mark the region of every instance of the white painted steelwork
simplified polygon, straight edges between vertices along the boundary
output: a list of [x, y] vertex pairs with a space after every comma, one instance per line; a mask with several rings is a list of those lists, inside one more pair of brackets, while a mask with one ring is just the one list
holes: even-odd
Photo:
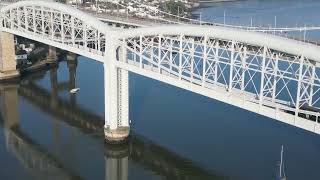
[[[287, 32], [298, 32], [311, 31], [320, 30], [320, 26], [311, 26], [289, 27], [275, 27], [255, 26], [235, 25], [229, 24], [225, 24], [214, 22], [203, 21], [203, 20], [189, 18], [176, 15], [163, 11], [161, 11], [154, 7], [149, 6], [149, 10], [151, 14], [149, 14], [149, 20], [154, 20], [158, 21], [162, 24], [186, 24], [214, 26], [219, 26], [233, 28], [241, 29], [249, 31], [263, 32], [268, 33], [277, 33], [282, 36], [287, 36], [287, 34], [281, 34]], [[100, 18], [99, 19], [105, 22], [112, 23], [116, 25], [119, 24], [123, 24], [119, 27], [142, 27], [151, 26], [150, 22], [146, 24], [138, 24], [130, 22], [125, 22], [122, 20], [116, 20], [108, 18]], [[27, 1], [25, 0], [4, 0], [0, 2], [0, 7], [8, 5], [12, 3], [22, 1]], [[124, 8], [128, 9], [129, 7], [116, 1], [102, 0], [100, 2], [107, 1], [113, 4], [118, 5]], [[132, 1], [137, 4], [141, 7], [147, 7], [144, 5], [137, 1]], [[87, 11], [88, 13], [91, 12], [93, 16], [99, 15], [97, 14], [92, 13], [94, 11]], [[48, 0], [45, 2], [51, 1], [55, 1], [53, 0]], [[165, 18], [164, 16], [168, 16], [170, 18]], [[154, 24], [159, 25], [158, 22]], [[46, 0], [41, 0], [44, 1]]]
[[320, 72], [318, 64], [320, 60], [319, 55], [320, 50], [318, 46], [262, 33], [219, 27], [214, 28], [194, 26], [167, 26], [163, 27], [140, 28], [124, 31], [119, 37], [126, 48], [126, 52], [122, 52], [128, 55], [125, 61], [117, 60], [116, 65], [121, 68], [145, 76], [230, 104], [313, 132], [320, 134], [318, 121], [320, 106]]
[[38, 41], [61, 49], [65, 49], [72, 52], [89, 57], [102, 62], [104, 54], [106, 37], [112, 37], [112, 30], [99, 20], [84, 13], [74, 8], [58, 3], [39, 1], [20, 1], [20, 2], [9, 5], [1, 9], [1, 16], [2, 24], [1, 31], [4, 31]]
[[105, 91], [105, 109], [106, 127], [113, 129], [129, 126], [128, 114], [128, 71], [132, 72], [164, 82], [259, 114], [320, 134], [318, 119], [320, 112], [320, 82], [319, 57], [320, 47], [315, 45], [268, 34], [224, 27], [215, 27], [188, 25], [177, 25], [139, 28], [126, 30], [122, 29], [115, 30], [106, 24], [82, 12], [62, 4], [37, 1], [29, 1], [12, 4], [1, 9], [1, 30], [41, 42], [97, 60], [104, 63]]

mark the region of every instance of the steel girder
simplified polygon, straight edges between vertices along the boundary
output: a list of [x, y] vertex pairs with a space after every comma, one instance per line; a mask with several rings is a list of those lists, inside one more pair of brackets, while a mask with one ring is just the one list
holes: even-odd
[[57, 3], [50, 3], [39, 1], [26, 1], [9, 5], [2, 9], [1, 10], [1, 20], [2, 24], [1, 31], [4, 31], [18, 35], [31, 39], [79, 54], [92, 58], [99, 61], [103, 61], [103, 57], [105, 53], [105, 49], [106, 37], [110, 37], [111, 33], [107, 25], [92, 17], [76, 9]]
[[[219, 27], [179, 26], [156, 27], [114, 31], [98, 20], [75, 9], [56, 3], [49, 3], [38, 1], [27, 1], [13, 4], [1, 9], [1, 30], [28, 38], [88, 57], [105, 63], [105, 67], [113, 67], [130, 71], [168, 83], [260, 114], [315, 132], [320, 134], [320, 127], [318, 127], [318, 118], [320, 114], [320, 73], [318, 64], [320, 60], [318, 53], [320, 48], [317, 46], [283, 38], [259, 33]], [[113, 119], [119, 120], [119, 116], [123, 116], [119, 110], [120, 106], [108, 109], [107, 114], [111, 112]], [[122, 74], [117, 79], [127, 78], [127, 74]], [[114, 126], [119, 126], [123, 122], [117, 121]], [[108, 94], [114, 98], [114, 102], [118, 101], [114, 95]], [[106, 78], [115, 76], [115, 73]], [[123, 102], [128, 102], [125, 97]], [[122, 87], [127, 88], [126, 84]]]
[[[205, 91], [211, 93], [223, 92], [222, 94], [228, 98], [215, 99], [238, 106], [263, 115], [268, 111], [273, 113], [266, 116], [273, 118], [298, 126], [311, 131], [319, 133], [319, 129], [316, 128], [320, 111], [320, 68], [316, 65], [316, 61], [309, 59], [303, 55], [291, 54], [273, 49], [267, 46], [262, 46], [203, 35], [204, 36], [153, 34], [155, 35], [138, 35], [131, 37], [122, 38], [122, 45], [126, 50], [123, 55], [128, 55], [125, 61], [120, 60], [118, 65], [123, 68], [135, 71], [131, 66], [135, 66], [142, 70], [148, 70], [144, 73], [140, 74], [156, 78], [164, 78], [164, 76], [171, 77], [164, 82], [174, 85], [179, 84], [178, 80], [188, 84], [185, 89], [193, 91], [196, 88], [200, 88], [198, 92]], [[250, 102], [253, 107], [244, 107], [246, 102]], [[236, 103], [240, 99], [242, 103]], [[299, 125], [300, 121], [305, 125]]]

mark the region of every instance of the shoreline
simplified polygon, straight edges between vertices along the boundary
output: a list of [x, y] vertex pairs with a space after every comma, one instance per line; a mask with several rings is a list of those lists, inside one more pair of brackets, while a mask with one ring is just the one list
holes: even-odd
[[243, 1], [247, 1], [245, 0], [198, 0], [193, 7], [192, 9], [191, 7], [191, 11], [195, 11], [193, 10], [204, 7], [208, 7], [207, 6], [203, 4], [209, 4], [224, 3]]
[[206, 8], [211, 6], [212, 5], [222, 3], [229, 3], [234, 2], [245, 1], [247, 0], [199, 0], [195, 3], [197, 4], [190, 9], [191, 16], [189, 17], [194, 18], [199, 18], [199, 14], [194, 14], [195, 12], [196, 11], [201, 8]]
[[199, 0], [198, 2], [199, 4], [204, 3], [220, 3], [227, 2], [231, 2], [240, 1], [238, 0]]

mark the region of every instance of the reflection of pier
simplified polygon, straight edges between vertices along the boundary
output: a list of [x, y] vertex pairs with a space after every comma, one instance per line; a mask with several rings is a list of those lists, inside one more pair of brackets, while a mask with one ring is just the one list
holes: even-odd
[[[70, 89], [74, 88], [75, 82], [75, 74], [74, 65], [69, 65], [68, 61], [69, 73], [69, 82], [57, 83], [57, 69], [54, 68], [50, 70], [51, 92], [49, 92], [45, 89], [38, 86], [31, 81], [21, 84], [19, 90], [19, 95], [27, 99], [31, 103], [39, 108], [43, 111], [50, 114], [52, 116], [57, 118], [54, 119], [62, 119], [66, 121], [66, 123], [74, 127], [78, 127], [82, 131], [89, 132], [93, 132], [102, 131], [104, 122], [103, 118], [100, 117], [95, 114], [91, 113], [87, 110], [75, 105], [76, 99], [76, 94], [70, 94], [70, 99], [69, 101], [58, 98], [57, 94], [59, 90], [68, 88]], [[32, 76], [28, 77], [29, 81], [30, 79], [42, 77], [43, 73], [36, 76]]]
[[92, 132], [101, 131], [104, 123], [103, 118], [100, 117], [86, 110], [78, 108], [71, 103], [67, 103], [67, 101], [52, 97], [53, 95], [48, 92], [44, 89], [37, 86], [33, 83], [28, 83], [30, 84], [22, 85], [19, 89], [19, 94], [30, 102], [38, 107], [43, 111], [48, 113], [53, 116], [66, 121], [70, 126], [77, 127], [81, 130], [87, 132]]
[[[165, 148], [153, 143], [153, 142], [141, 136], [140, 136], [133, 133], [129, 140], [127, 144], [115, 146], [113, 145], [106, 145], [105, 153], [107, 158], [106, 157], [106, 162], [107, 172], [114, 172], [111, 176], [107, 174], [107, 180], [112, 180], [121, 179], [118, 174], [126, 174], [127, 167], [123, 167], [126, 162], [127, 164], [127, 158], [136, 162], [159, 175], [164, 176], [168, 179], [178, 179], [176, 180], [195, 179], [208, 180], [223, 179], [223, 177], [210, 173], [196, 164], [192, 162], [192, 161], [182, 157], [177, 154], [170, 151]], [[107, 169], [111, 164], [111, 170]], [[114, 167], [118, 167], [115, 171]]]
[[10, 152], [12, 152], [25, 168], [27, 168], [32, 175], [38, 179], [66, 180], [74, 179], [75, 175], [70, 173], [70, 171], [65, 169], [52, 155], [46, 153], [46, 151], [41, 148], [38, 144], [36, 144], [30, 139], [18, 128], [13, 128], [5, 131], [6, 141], [7, 147]]
[[34, 178], [39, 179], [66, 180], [74, 179], [75, 175], [71, 173], [62, 166], [54, 157], [49, 154], [24, 133], [23, 133], [19, 127], [18, 112], [18, 103], [17, 90], [18, 86], [9, 86], [4, 87], [4, 86], [1, 87], [2, 109], [3, 110], [0, 117], [1, 121], [6, 128], [4, 130], [6, 142], [6, 146], [8, 150], [15, 156]]
[[[190, 161], [179, 156], [167, 150], [166, 149], [147, 140], [142, 137], [133, 134], [127, 145], [121, 146], [109, 146], [106, 148], [107, 156], [106, 160], [107, 166], [106, 175], [109, 180], [121, 179], [127, 179], [128, 158], [140, 163], [150, 170], [167, 177], [175, 177], [172, 179], [187, 179], [193, 177], [201, 177], [201, 179], [213, 179], [217, 177], [209, 173], [194, 164]], [[70, 102], [59, 99], [55, 99], [56, 103], [48, 102], [54, 100], [51, 96], [51, 94], [44, 89], [39, 87], [32, 83], [20, 86], [19, 94], [43, 110], [55, 116], [57, 116], [73, 127], [77, 127], [85, 132], [95, 132], [103, 128], [103, 117], [100, 117], [76, 105], [72, 105]], [[52, 104], [57, 104], [57, 106], [52, 106]], [[120, 157], [116, 155], [120, 153]], [[116, 172], [117, 170], [122, 172]]]
[[[212, 174], [198, 166], [193, 162], [178, 155], [138, 135], [132, 134], [127, 144], [119, 146], [106, 145], [105, 151], [106, 169], [106, 180], [128, 180], [128, 161], [131, 160], [140, 164], [147, 169], [170, 179], [191, 179], [195, 178], [202, 179], [219, 179], [219, 176]], [[57, 81], [56, 74], [56, 69], [51, 69], [50, 74], [51, 78], [51, 92], [33, 83], [32, 80], [43, 76], [43, 73], [33, 74], [25, 79], [24, 83], [21, 83], [20, 87], [16, 86], [16, 94], [12, 95], [17, 98], [17, 93], [29, 102], [52, 116], [55, 122], [62, 120], [67, 124], [78, 129], [84, 133], [91, 133], [101, 130], [104, 124], [104, 118], [82, 108], [75, 103], [72, 99], [66, 100], [61, 99], [57, 94], [61, 85]], [[47, 165], [42, 165], [42, 159], [50, 155], [38, 153], [36, 151], [42, 152], [40, 147], [35, 145], [30, 139], [23, 139], [25, 136], [19, 129], [17, 125], [12, 127], [19, 132], [12, 134], [12, 130], [9, 130], [8, 136], [8, 149], [16, 154], [18, 159], [27, 159], [31, 167], [39, 167], [38, 171], [44, 176], [51, 176], [50, 173], [61, 171], [61, 173], [55, 173], [62, 176], [52, 175], [58, 179], [64, 179], [69, 177], [67, 173], [59, 169], [60, 165], [55, 166], [50, 164], [57, 162], [53, 160], [48, 160]], [[41, 168], [49, 168], [54, 167], [50, 171], [42, 173]], [[16, 105], [12, 104], [8, 106], [7, 110], [11, 108]], [[27, 150], [32, 148], [29, 147], [36, 147], [35, 150]], [[40, 158], [34, 162], [29, 160]], [[5, 89], [2, 93], [8, 93]], [[101, 139], [103, 136], [103, 132], [101, 132]], [[21, 133], [21, 136], [16, 135]], [[24, 153], [29, 154], [24, 156]], [[65, 87], [67, 85], [63, 83]], [[36, 164], [31, 163], [36, 162]]]

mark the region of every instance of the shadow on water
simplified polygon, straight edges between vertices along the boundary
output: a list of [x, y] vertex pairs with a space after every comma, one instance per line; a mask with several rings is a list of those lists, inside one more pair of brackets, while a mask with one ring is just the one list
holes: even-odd
[[[32, 178], [43, 179], [83, 179], [74, 166], [63, 162], [62, 158], [45, 147], [34, 138], [30, 137], [21, 126], [19, 120], [18, 98], [21, 97], [33, 106], [37, 108], [57, 121], [61, 121], [67, 128], [67, 130], [75, 129], [80, 133], [93, 139], [104, 142], [103, 132], [104, 118], [81, 107], [76, 102], [76, 95], [72, 95], [67, 99], [62, 98], [57, 95], [59, 90], [74, 88], [75, 84], [75, 65], [68, 65], [69, 69], [69, 79], [68, 83], [58, 83], [57, 78], [57, 68], [53, 68], [49, 70], [50, 77], [51, 91], [49, 91], [34, 82], [43, 78], [47, 72], [43, 71], [27, 75], [17, 84], [1, 84], [0, 89], [1, 111], [0, 122], [3, 129], [5, 140], [5, 145], [7, 149], [19, 162]], [[99, 146], [101, 153], [105, 160], [105, 179], [112, 180], [120, 180], [133, 179], [129, 176], [131, 163], [139, 164], [144, 169], [153, 174], [168, 179], [225, 179], [224, 177], [214, 174], [199, 166], [190, 160], [180, 156], [136, 133], [132, 132], [128, 142], [121, 145], [113, 145], [103, 144]]]

